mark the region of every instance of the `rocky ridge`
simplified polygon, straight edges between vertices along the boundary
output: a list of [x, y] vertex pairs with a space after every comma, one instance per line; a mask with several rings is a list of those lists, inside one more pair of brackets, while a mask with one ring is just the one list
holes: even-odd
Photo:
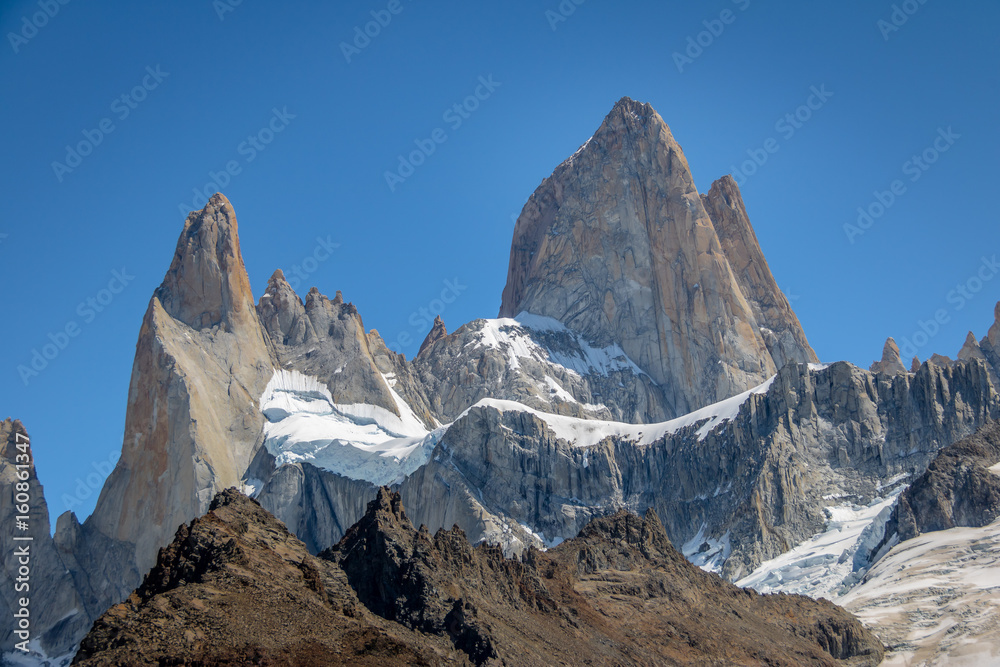
[[957, 527], [983, 527], [1000, 517], [1000, 474], [992, 468], [1000, 462], [1000, 422], [989, 422], [973, 434], [941, 450], [923, 473], [902, 493], [886, 529], [886, 538], [901, 541], [912, 539], [924, 533], [946, 530]]
[[364, 516], [335, 547], [317, 557], [258, 505], [231, 489], [216, 496], [207, 515], [179, 528], [173, 542], [161, 551], [156, 565], [129, 599], [104, 613], [84, 640], [73, 665], [153, 664], [214, 665], [253, 660], [255, 664], [473, 664], [544, 665], [559, 660], [592, 664], [759, 664], [762, 659], [773, 665], [875, 665], [882, 657], [882, 646], [857, 621], [831, 604], [793, 596], [762, 597], [736, 588], [691, 566], [671, 546], [653, 512], [642, 519], [624, 512], [591, 523], [583, 535], [548, 553], [530, 551], [523, 559], [507, 560], [495, 546], [472, 547], [458, 527], [432, 535], [423, 528], [415, 531], [402, 508], [400, 496], [382, 488]]

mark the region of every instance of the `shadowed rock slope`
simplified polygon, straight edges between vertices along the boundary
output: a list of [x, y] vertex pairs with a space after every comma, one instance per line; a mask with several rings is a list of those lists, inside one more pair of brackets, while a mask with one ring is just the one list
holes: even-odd
[[1000, 474], [991, 470], [1000, 460], [1000, 422], [992, 421], [982, 427], [974, 434], [941, 450], [925, 472], [902, 494], [890, 520], [886, 533], [889, 537], [896, 533], [901, 542], [925, 533], [960, 527], [979, 527], [988, 525], [1000, 516]]
[[99, 619], [83, 642], [74, 665], [167, 664], [185, 665], [474, 664], [541, 665], [559, 664], [672, 665], [875, 665], [882, 657], [882, 646], [853, 617], [830, 603], [794, 596], [761, 596], [735, 587], [690, 565], [672, 548], [654, 512], [643, 518], [623, 512], [591, 522], [579, 537], [547, 552], [530, 551], [521, 559], [506, 559], [497, 547], [471, 547], [461, 530], [414, 530], [402, 507], [400, 496], [382, 488], [364, 516], [335, 547], [315, 557], [274, 518], [253, 501], [231, 489], [217, 495], [208, 514], [180, 528], [138, 590]]

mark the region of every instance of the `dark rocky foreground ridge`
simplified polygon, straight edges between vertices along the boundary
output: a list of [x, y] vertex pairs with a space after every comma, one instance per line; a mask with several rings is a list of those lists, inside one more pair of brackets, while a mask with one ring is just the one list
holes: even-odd
[[73, 665], [365, 665], [462, 664], [549, 665], [553, 664], [634, 665], [875, 665], [883, 658], [883, 646], [854, 618], [829, 602], [788, 595], [764, 596], [738, 588], [689, 564], [671, 545], [654, 511], [642, 518], [624, 511], [592, 521], [578, 537], [546, 552], [530, 550], [522, 558], [508, 559], [494, 546], [472, 547], [458, 527], [432, 535], [424, 528], [415, 530], [404, 512], [399, 495], [383, 488], [339, 544], [316, 557], [261, 505], [231, 488], [217, 495], [206, 515], [180, 527], [140, 586], [127, 600], [101, 615], [83, 641]]
[[975, 433], [941, 450], [923, 475], [919, 477], [903, 492], [887, 526], [886, 535], [890, 538], [895, 535], [899, 541], [904, 541], [925, 533], [960, 527], [981, 527], [990, 524], [1000, 516], [1000, 476], [989, 469], [1000, 462], [1000, 422], [993, 421], [985, 425]]

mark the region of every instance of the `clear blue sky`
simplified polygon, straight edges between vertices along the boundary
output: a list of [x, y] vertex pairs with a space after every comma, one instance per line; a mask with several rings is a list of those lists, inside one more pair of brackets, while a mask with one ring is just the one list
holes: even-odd
[[[940, 309], [948, 322], [917, 352], [955, 354], [969, 329], [984, 335], [1000, 292], [1000, 277], [980, 283], [968, 299], [949, 292], [977, 276], [982, 257], [1000, 253], [995, 196], [1000, 138], [999, 6], [993, 0], [898, 2], [915, 13], [893, 17], [893, 2], [865, 0], [818, 3], [714, 0], [702, 3], [563, 1], [517, 2], [239, 2], [40, 2], [55, 16], [45, 17], [37, 1], [0, 3], [2, 121], [0, 245], [4, 290], [2, 413], [26, 421], [53, 517], [100, 479], [94, 467], [120, 451], [130, 371], [142, 315], [171, 258], [193, 194], [232, 161], [239, 172], [222, 189], [237, 209], [244, 255], [258, 298], [274, 268], [311, 270], [299, 289], [342, 290], [370, 326], [411, 357], [426, 331], [414, 325], [451, 280], [461, 295], [441, 313], [449, 329], [476, 318], [497, 315], [514, 218], [538, 183], [592, 134], [617, 99], [624, 95], [654, 104], [685, 150], [700, 190], [755, 155], [768, 158], [744, 184], [745, 200], [763, 249], [821, 358], [867, 365], [879, 355], [885, 336], [910, 337]], [[68, 325], [78, 333], [27, 387], [16, 370]], [[443, 142], [392, 192], [384, 174], [438, 129]], [[896, 200], [851, 244], [844, 228], [898, 179]], [[810, 100], [812, 86], [832, 92], [798, 127], [778, 122]], [[386, 24], [367, 45], [344, 52], [374, 13]], [[478, 90], [484, 98], [464, 119], [445, 112]], [[339, 245], [326, 262], [311, 263], [319, 239]], [[97, 489], [74, 504], [81, 519], [91, 511]], [[120, 293], [102, 292], [124, 267], [126, 284]], [[925, 170], [908, 160], [928, 149], [936, 161]], [[81, 144], [86, 156], [67, 156], [67, 146]]]

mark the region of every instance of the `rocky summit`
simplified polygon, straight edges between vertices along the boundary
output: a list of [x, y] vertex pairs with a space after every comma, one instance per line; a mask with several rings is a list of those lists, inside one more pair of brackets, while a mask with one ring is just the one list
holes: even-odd
[[[88, 519], [62, 514], [51, 537], [44, 509], [33, 519], [43, 594], [33, 600], [34, 656], [67, 657], [80, 645], [80, 664], [141, 664], [177, 655], [182, 664], [476, 663], [543, 664], [586, 660], [604, 664], [872, 664], [881, 650], [853, 620], [828, 604], [738, 591], [722, 579], [766, 593], [799, 593], [846, 603], [893, 643], [906, 634], [872, 586], [889, 579], [926, 547], [927, 534], [996, 529], [995, 447], [954, 445], [1000, 418], [1000, 303], [985, 337], [969, 336], [954, 358], [937, 354], [906, 367], [892, 338], [869, 370], [842, 361], [819, 365], [799, 321], [771, 274], [735, 181], [725, 176], [700, 195], [679, 144], [650, 105], [623, 98], [584, 145], [539, 185], [516, 222], [499, 318], [476, 319], [450, 330], [437, 318], [414, 359], [393, 352], [340, 290], [295, 292], [279, 268], [255, 302], [242, 256], [234, 207], [219, 193], [184, 222], [173, 259], [142, 320], [128, 392], [122, 453]], [[974, 555], [988, 569], [995, 534], [947, 536], [949, 549]], [[927, 632], [905, 646], [906, 655], [924, 655], [940, 637]], [[960, 636], [991, 641], [989, 614]], [[14, 589], [10, 560], [0, 571], [0, 589]], [[0, 479], [12, 481], [9, 445], [0, 464]], [[0, 444], [25, 427], [8, 419]], [[988, 611], [989, 590], [969, 592]], [[917, 613], [927, 596], [904, 600]], [[0, 635], [4, 652], [14, 645], [10, 632]], [[32, 467], [31, 493], [43, 495]]]
[[798, 322], [776, 284], [754, 236], [735, 182], [730, 177], [715, 184], [704, 199], [697, 191], [685, 155], [662, 118], [648, 105], [623, 97], [591, 138], [537, 188], [517, 220], [499, 316], [513, 317], [522, 312], [553, 317], [600, 347], [615, 344], [661, 387], [668, 416], [678, 416], [758, 385], [788, 361], [817, 362]]
[[828, 602], [793, 596], [765, 597], [737, 588], [690, 565], [671, 546], [654, 512], [643, 518], [623, 512], [592, 522], [580, 536], [548, 552], [529, 551], [521, 559], [508, 559], [495, 546], [471, 546], [459, 528], [430, 532], [412, 528], [398, 495], [381, 488], [360, 521], [333, 548], [315, 557], [278, 521], [251, 500], [231, 489], [216, 496], [207, 515], [181, 527], [137, 590], [98, 619], [83, 641], [73, 665], [320, 665], [343, 664], [399, 665], [428, 664], [522, 665], [581, 664], [875, 665], [882, 659], [883, 647], [859, 622]]

